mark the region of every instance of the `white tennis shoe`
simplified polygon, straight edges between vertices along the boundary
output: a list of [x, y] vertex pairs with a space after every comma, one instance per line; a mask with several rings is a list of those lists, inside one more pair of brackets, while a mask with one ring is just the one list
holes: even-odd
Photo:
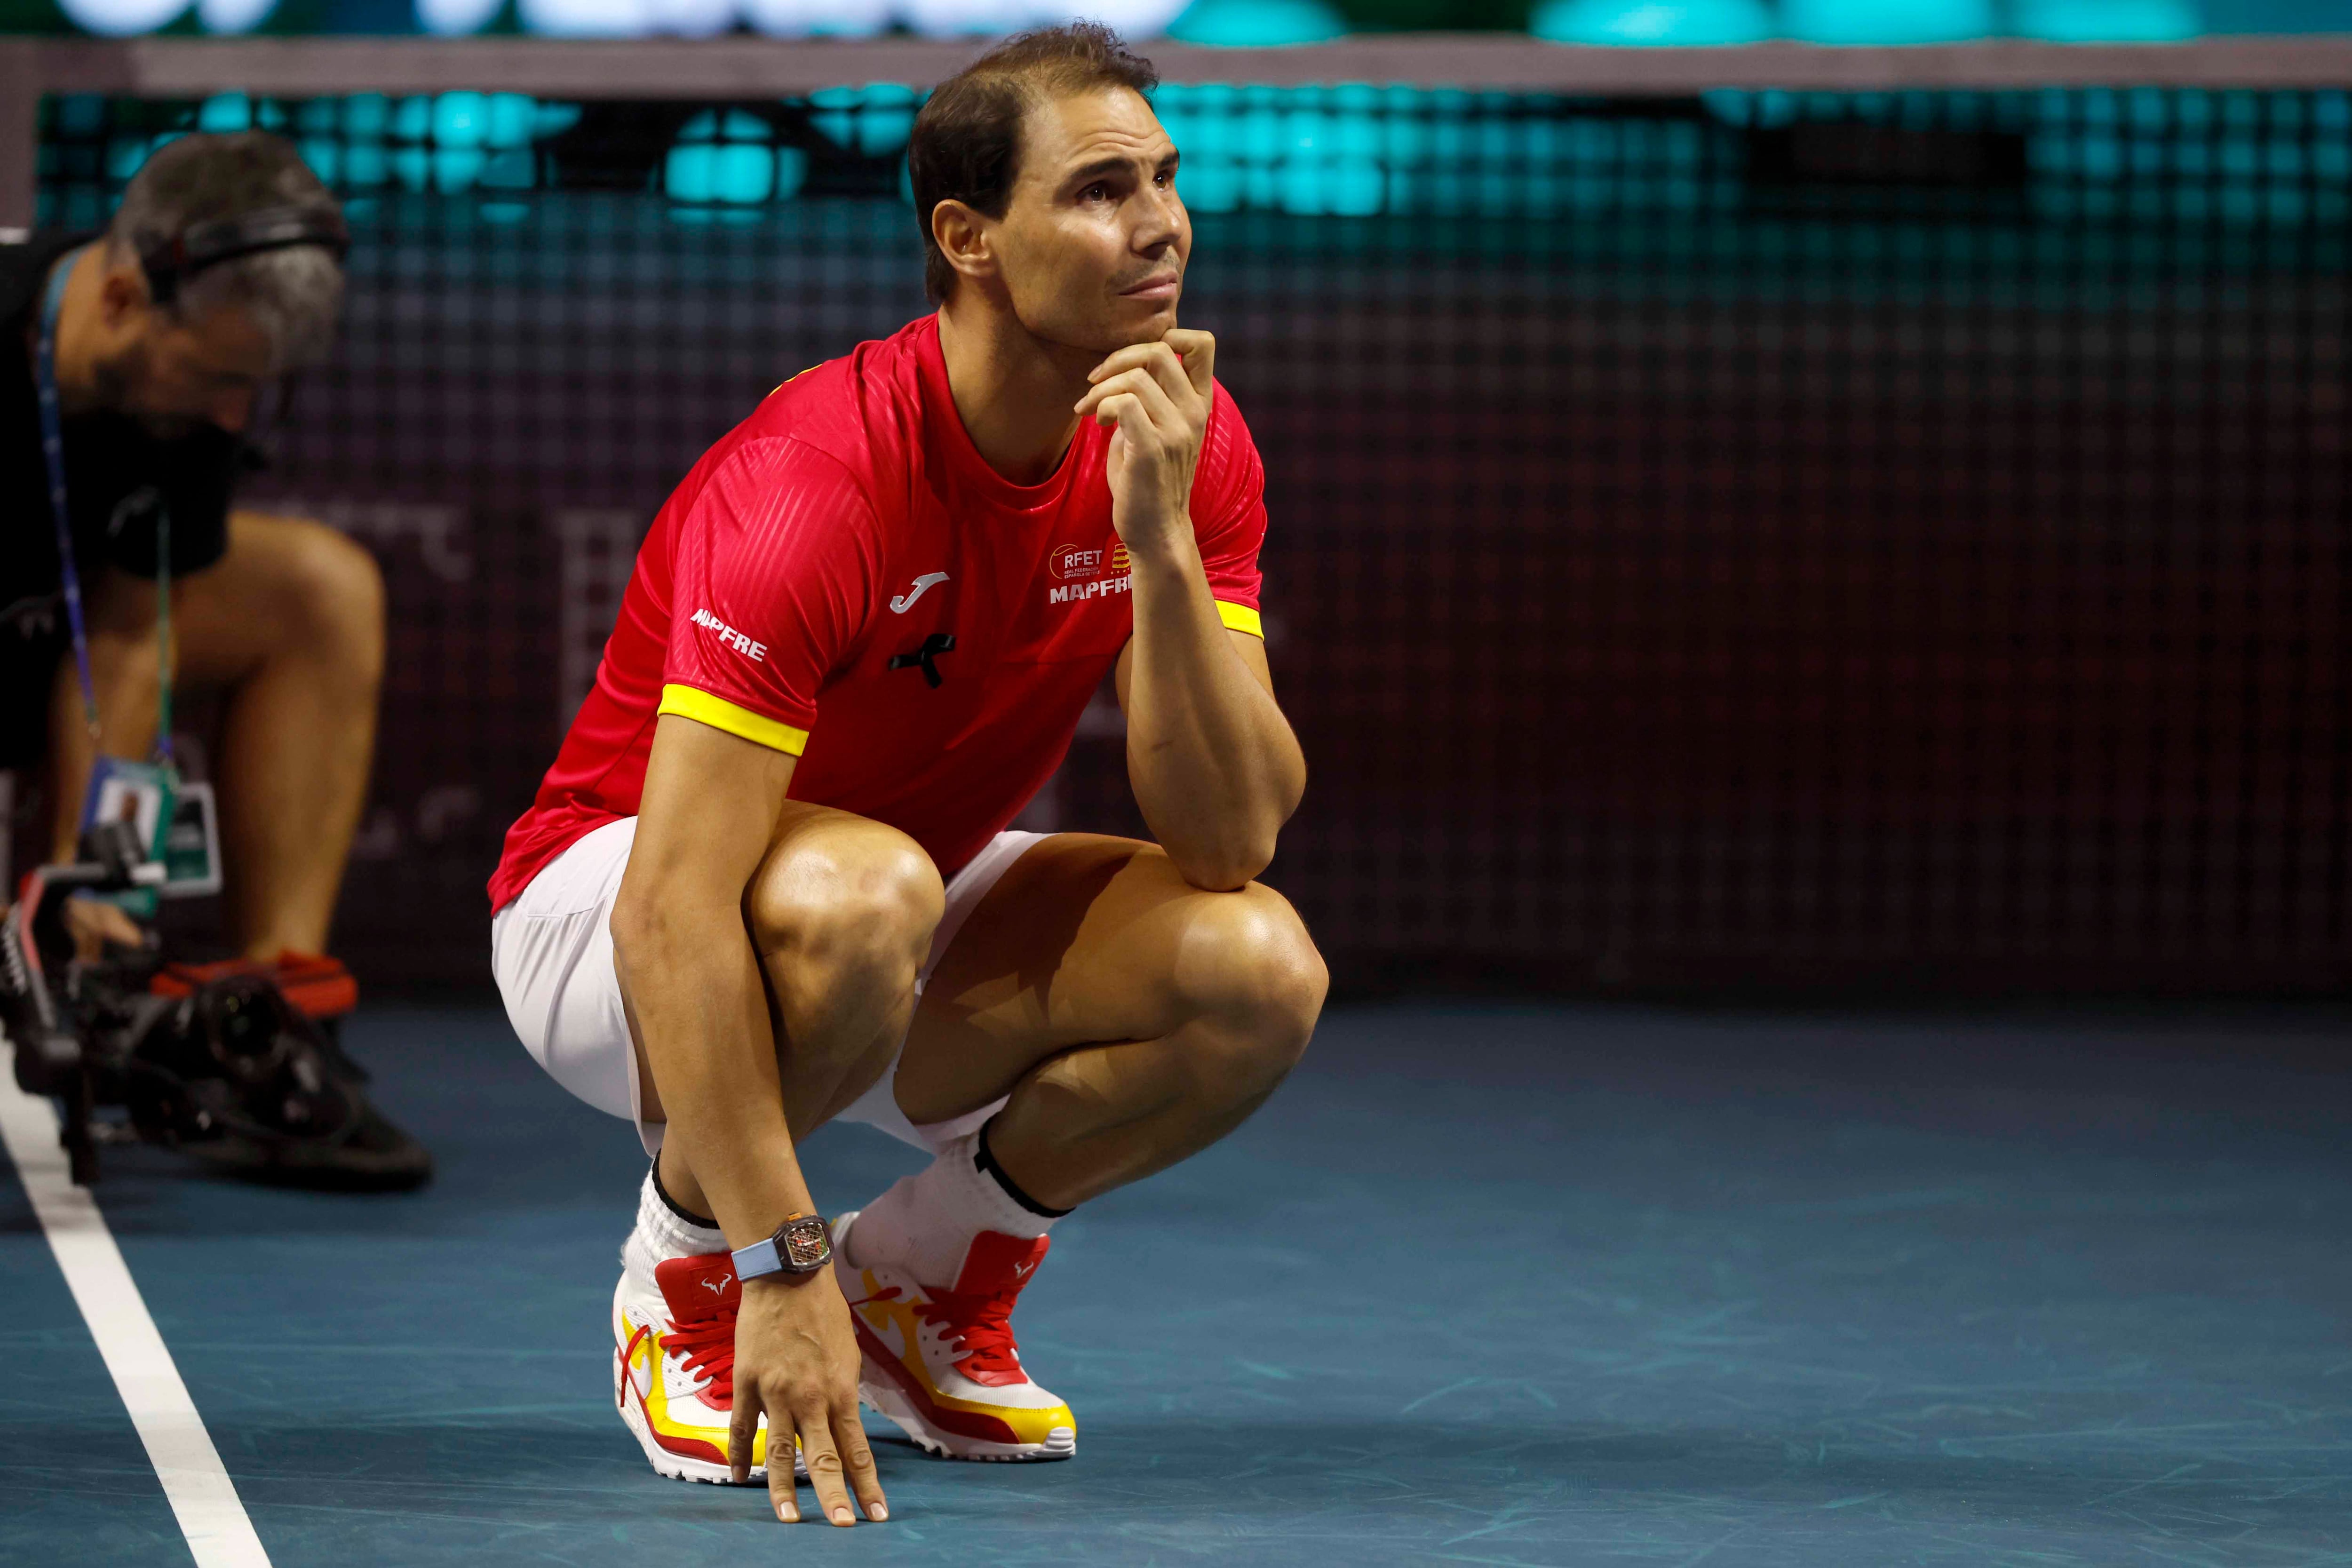
[[[729, 1450], [735, 1331], [741, 1290], [730, 1256], [725, 1252], [656, 1262], [635, 1233], [624, 1247], [624, 1268], [614, 1297], [614, 1397], [624, 1423], [637, 1439], [656, 1473], [672, 1479], [724, 1484], [731, 1482]], [[749, 1481], [764, 1486], [768, 1429], [763, 1413], [754, 1437]], [[806, 1474], [795, 1451], [795, 1475]]]
[[857, 1210], [834, 1221], [835, 1269], [854, 1314], [862, 1356], [860, 1393], [866, 1405], [890, 1420], [926, 1450], [944, 1457], [977, 1460], [1045, 1460], [1073, 1458], [1076, 1450], [1076, 1419], [1066, 1404], [1029, 1379], [1008, 1321], [1015, 1301], [1047, 1252], [1048, 1240], [983, 1232], [972, 1241], [953, 1289], [927, 1288], [894, 1267], [853, 1268], [847, 1261], [847, 1241]]

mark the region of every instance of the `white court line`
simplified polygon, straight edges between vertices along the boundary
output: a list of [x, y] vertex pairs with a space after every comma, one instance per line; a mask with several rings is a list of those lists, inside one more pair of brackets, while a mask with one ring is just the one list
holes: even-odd
[[59, 1144], [59, 1123], [49, 1100], [25, 1095], [14, 1079], [13, 1048], [0, 1042], [0, 1129], [54, 1254], [151, 1459], [198, 1568], [270, 1568], [268, 1557], [101, 1213], [89, 1194], [70, 1183], [68, 1158]]

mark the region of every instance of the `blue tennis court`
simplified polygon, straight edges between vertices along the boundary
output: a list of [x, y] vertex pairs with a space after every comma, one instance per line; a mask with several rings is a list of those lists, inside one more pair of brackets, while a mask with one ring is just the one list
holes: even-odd
[[[545, 1082], [490, 1009], [368, 1010], [353, 1030], [386, 1106], [439, 1152], [440, 1179], [416, 1195], [360, 1200], [218, 1184], [148, 1149], [111, 1150], [100, 1203], [273, 1563], [634, 1564], [652, 1560], [1009, 1563], [2241, 1563], [2352, 1562], [2352, 1100], [2335, 1015], [1957, 1018], [1395, 1005], [1335, 1010], [1298, 1077], [1234, 1141], [1068, 1221], [1019, 1319], [1025, 1354], [1081, 1417], [1076, 1462], [1016, 1468], [936, 1462], [891, 1436], [877, 1444], [894, 1522], [776, 1538], [758, 1494], [656, 1479], [611, 1407], [606, 1311], [641, 1165], [630, 1136]], [[0, 1439], [0, 1561], [100, 1565], [187, 1561], [173, 1513], [14, 1181], [0, 1210], [11, 1375]], [[829, 1209], [860, 1203], [913, 1159], [877, 1133], [841, 1127], [813, 1140], [806, 1163]]]

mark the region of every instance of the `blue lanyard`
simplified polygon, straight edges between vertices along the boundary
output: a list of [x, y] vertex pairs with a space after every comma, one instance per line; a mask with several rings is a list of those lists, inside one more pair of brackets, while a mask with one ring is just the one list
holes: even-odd
[[[52, 268], [42, 308], [36, 365], [37, 400], [61, 578], [88, 731], [95, 745], [100, 730], [80, 585], [73, 542], [54, 363], [56, 328], [73, 265], [89, 247], [85, 247], [60, 258]], [[157, 528], [158, 629], [161, 671], [156, 754], [167, 767], [172, 763], [172, 636], [170, 621], [169, 508], [159, 510]]]

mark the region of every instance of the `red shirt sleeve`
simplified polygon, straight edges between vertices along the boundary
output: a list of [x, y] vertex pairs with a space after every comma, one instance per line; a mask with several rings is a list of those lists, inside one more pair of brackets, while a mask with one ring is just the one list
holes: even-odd
[[1249, 430], [1225, 388], [1218, 383], [1208, 431], [1193, 484], [1192, 516], [1209, 584], [1226, 626], [1260, 636], [1261, 581], [1258, 559], [1268, 522], [1264, 500], [1265, 470]]
[[878, 570], [877, 532], [868, 500], [837, 460], [788, 437], [749, 440], [713, 471], [680, 521], [674, 554], [672, 614], [660, 712], [680, 714], [797, 756], [805, 745], [822, 685], [863, 629]]

